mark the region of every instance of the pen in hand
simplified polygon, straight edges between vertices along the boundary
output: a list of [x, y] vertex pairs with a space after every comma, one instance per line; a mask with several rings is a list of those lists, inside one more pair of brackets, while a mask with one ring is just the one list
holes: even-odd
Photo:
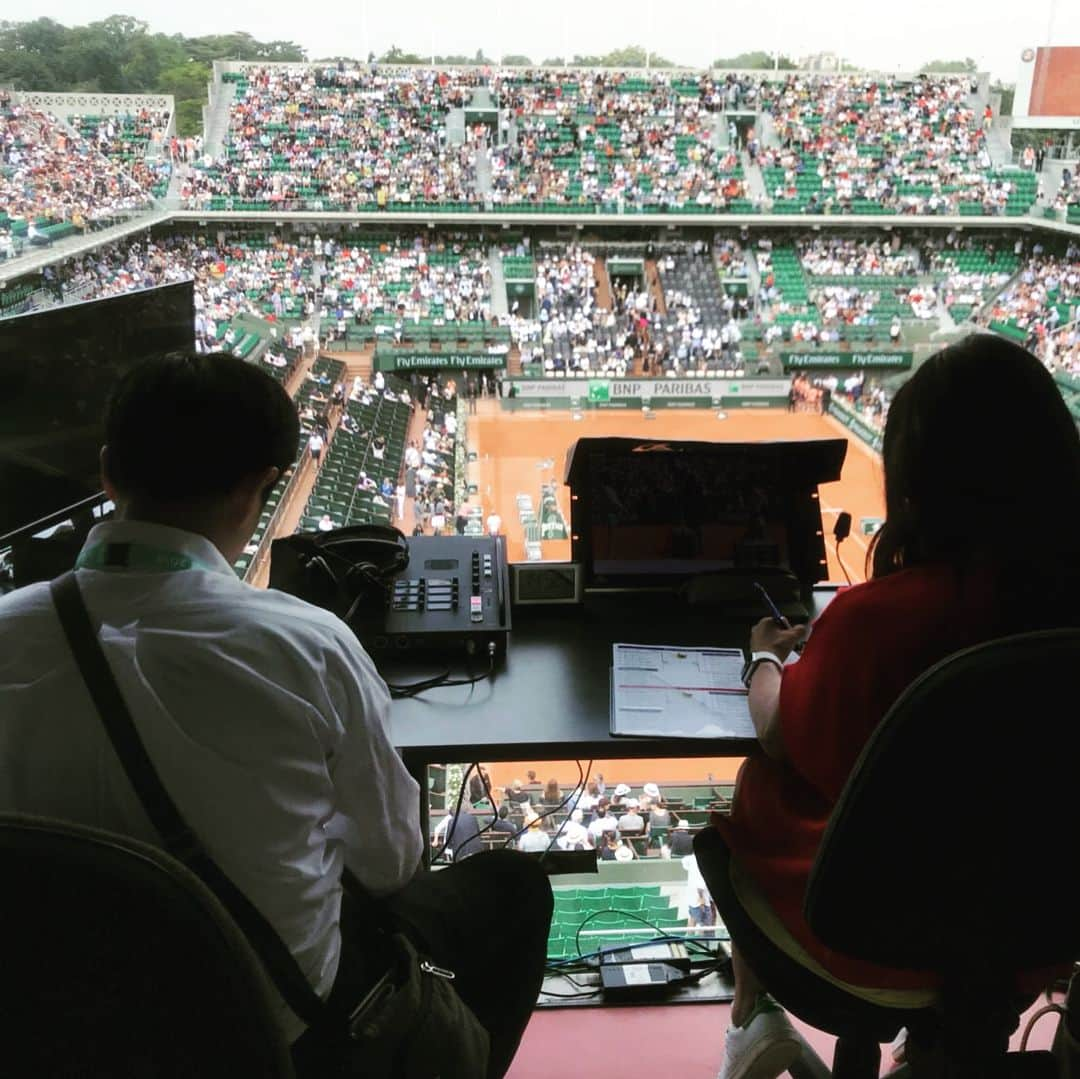
[[790, 629], [791, 625], [789, 621], [782, 613], [776, 605], [764, 587], [758, 582], [754, 582], [754, 586], [759, 592], [769, 609], [776, 624], [785, 629]]

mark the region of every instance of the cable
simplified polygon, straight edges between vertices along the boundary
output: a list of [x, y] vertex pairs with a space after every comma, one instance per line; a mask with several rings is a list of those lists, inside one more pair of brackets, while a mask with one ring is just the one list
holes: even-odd
[[[681, 942], [688, 946], [697, 948], [711, 955], [713, 953], [698, 941], [688, 938], [684, 935], [668, 934], [662, 928], [632, 912], [626, 911], [620, 911], [615, 908], [606, 909], [592, 912], [580, 923], [575, 934], [575, 947], [578, 953], [578, 958], [584, 958], [580, 944], [580, 934], [585, 925], [595, 917], [603, 913], [617, 913], [624, 917], [630, 917], [651, 929], [658, 934], [655, 942], [662, 942], [674, 940]], [[600, 948], [596, 954], [601, 955], [613, 951], [622, 950], [627, 945], [620, 945], [609, 949]]]
[[437, 865], [442, 861], [447, 850], [451, 849], [450, 844], [454, 831], [456, 830], [462, 803], [468, 779], [474, 768], [478, 767], [477, 763], [473, 761], [468, 767], [463, 775], [454, 812], [453, 820], [443, 841], [443, 846], [436, 858], [432, 860], [431, 865]]
[[441, 674], [412, 684], [402, 685], [386, 683], [392, 699], [403, 699], [415, 697], [421, 693], [434, 688], [461, 686], [470, 686], [494, 676], [495, 650], [494, 642], [490, 642], [488, 652], [488, 668], [482, 674], [462, 679], [451, 678], [451, 673], [448, 669]]
[[852, 583], [850, 576], [839, 553], [839, 548], [841, 540], [837, 539], [835, 546], [835, 552], [836, 558], [845, 577], [847, 583], [850, 587]]
[[593, 990], [569, 994], [557, 993], [541, 988], [540, 993], [542, 995], [560, 999], [583, 999], [593, 997], [602, 993], [602, 988], [599, 987]]

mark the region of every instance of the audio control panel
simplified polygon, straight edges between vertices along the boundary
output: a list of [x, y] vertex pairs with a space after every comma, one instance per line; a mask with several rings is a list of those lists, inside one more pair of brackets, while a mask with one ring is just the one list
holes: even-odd
[[469, 652], [486, 655], [492, 642], [497, 652], [504, 652], [510, 625], [510, 585], [504, 537], [476, 536], [408, 537], [409, 565], [390, 583], [386, 617], [382, 632], [366, 630], [360, 638], [370, 651], [421, 649], [459, 649], [466, 645]]

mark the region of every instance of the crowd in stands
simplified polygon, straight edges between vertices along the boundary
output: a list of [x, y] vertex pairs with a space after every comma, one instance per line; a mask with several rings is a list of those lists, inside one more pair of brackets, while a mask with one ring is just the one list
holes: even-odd
[[441, 384], [435, 379], [430, 379], [424, 391], [427, 418], [419, 439], [410, 441], [404, 452], [405, 479], [397, 493], [403, 516], [406, 502], [411, 500], [415, 534], [440, 535], [465, 532], [454, 505], [455, 491], [455, 453], [457, 442], [457, 384], [451, 379]]
[[334, 277], [324, 288], [324, 299], [329, 309], [342, 306], [342, 294], [351, 293], [351, 310], [357, 321], [369, 321], [376, 312], [394, 311], [398, 316], [392, 331], [399, 339], [405, 323], [429, 318], [440, 322], [471, 321], [488, 321], [491, 316], [491, 284], [490, 267], [479, 249], [455, 245], [443, 246], [438, 253], [443, 257], [433, 262], [426, 246], [419, 239], [411, 245], [392, 246], [384, 243], [376, 248], [345, 245], [329, 268]]
[[222, 159], [203, 158], [185, 178], [181, 192], [186, 207], [230, 208], [243, 204], [330, 210], [352, 210], [393, 204], [462, 202], [476, 198], [473, 152], [466, 146], [448, 146], [445, 129], [446, 109], [464, 104], [468, 88], [478, 77], [471, 73], [412, 68], [387, 72], [341, 64], [335, 67], [257, 69], [238, 80]]
[[571, 246], [557, 254], [548, 253], [537, 259], [535, 293], [537, 316], [535, 327], [511, 323], [522, 351], [523, 368], [539, 365], [546, 372], [600, 371], [606, 367], [625, 363], [626, 335], [615, 333], [615, 311], [597, 306], [596, 256], [578, 246]]
[[106, 157], [122, 166], [142, 189], [158, 197], [166, 195], [172, 170], [171, 155], [166, 152], [165, 138], [170, 122], [170, 112], [143, 108], [136, 113], [111, 116], [72, 116], [69, 121], [70, 126]]
[[45, 112], [14, 102], [9, 95], [0, 92], [0, 230], [21, 242], [48, 244], [61, 226], [73, 230], [83, 230], [95, 224], [149, 205], [150, 194], [133, 176], [125, 161], [104, 155], [96, 144], [76, 134], [73, 130]]
[[[377, 208], [593, 208], [611, 212], [770, 212], [1026, 213], [1036, 198], [1038, 179], [1032, 168], [995, 169], [987, 147], [988, 115], [974, 104], [971, 75], [921, 75], [907, 81], [881, 76], [790, 73], [782, 80], [659, 71], [507, 70], [490, 74], [490, 95], [500, 114], [494, 146], [488, 146], [486, 125], [474, 125], [460, 145], [447, 137], [449, 112], [467, 107], [485, 72], [340, 64], [272, 66], [224, 75], [236, 88], [222, 153], [210, 158], [197, 137], [167, 139], [168, 116], [143, 112], [120, 118], [77, 117], [83, 138], [46, 116], [1, 100], [5, 163], [23, 174], [17, 197], [6, 198], [11, 216], [85, 222], [145, 204], [147, 193], [164, 194], [172, 162], [180, 165], [182, 205], [192, 209], [298, 209], [344, 211]], [[781, 145], [763, 146], [754, 130], [728, 119], [727, 109], [769, 112]], [[751, 196], [740, 152], [764, 169], [766, 197]], [[1071, 174], [1053, 199], [1059, 209], [1080, 201], [1077, 179]], [[490, 155], [490, 185], [477, 175], [477, 154]], [[162, 151], [148, 159], [144, 150], [158, 144]]]
[[747, 198], [747, 186], [735, 149], [714, 146], [714, 111], [722, 106], [725, 95], [707, 78], [616, 72], [514, 73], [497, 77], [493, 87], [502, 105], [514, 115], [514, 138], [492, 151], [492, 203], [498, 207], [549, 202], [606, 206], [622, 212], [642, 208], [680, 209], [689, 205], [708, 210], [724, 210], [730, 201]]
[[582, 785], [563, 790], [554, 777], [542, 785], [530, 771], [527, 782], [517, 778], [504, 789], [493, 788], [485, 768], [471, 775], [462, 797], [461, 812], [453, 804], [435, 827], [433, 838], [442, 859], [460, 860], [484, 849], [486, 845], [515, 847], [523, 851], [542, 852], [552, 847], [564, 850], [596, 850], [600, 860], [628, 861], [645, 857], [684, 857], [692, 852], [692, 829], [699, 827], [711, 808], [724, 808], [727, 804], [726, 794], [714, 789], [691, 808], [669, 802], [656, 782], [645, 783], [637, 794], [628, 783], [606, 784], [602, 774]]
[[[646, 375], [678, 375], [742, 369], [741, 326], [751, 313], [749, 295], [722, 295], [718, 285], [719, 275], [745, 280], [748, 272], [742, 246], [733, 240], [719, 240], [713, 249], [703, 241], [661, 253], [655, 261], [660, 288], [653, 287], [646, 275], [611, 276], [592, 252], [576, 246], [541, 254], [535, 265], [537, 318], [519, 318], [513, 310], [508, 320], [527, 374], [591, 374], [617, 378], [637, 371]], [[601, 278], [610, 292], [610, 307], [600, 307]]]
[[286, 242], [273, 236], [210, 239], [204, 236], [180, 235], [163, 238], [117, 242], [46, 268], [46, 281], [64, 300], [89, 299], [194, 278], [197, 348], [229, 347], [226, 325], [237, 315], [252, 315], [271, 323], [270, 335], [284, 340], [294, 324], [315, 314], [317, 304], [328, 339], [344, 335], [350, 326], [366, 327], [373, 336], [397, 340], [419, 323], [487, 322], [491, 316], [490, 269], [480, 249], [448, 238], [429, 245], [423, 241], [303, 239]]
[[962, 242], [955, 231], [950, 231], [945, 238], [937, 237], [925, 242], [923, 254], [924, 263], [934, 276], [940, 278], [942, 302], [957, 322], [974, 318], [983, 304], [1001, 290], [1018, 267], [1023, 251], [1023, 240], [1017, 240], [1011, 250], [992, 241], [978, 242], [969, 237]]
[[1067, 329], [1080, 315], [1080, 246], [1071, 241], [1063, 255], [1052, 255], [1042, 250], [1041, 244], [1036, 244], [1014, 283], [995, 300], [989, 315], [989, 326], [1019, 341], [1052, 368], [1080, 374], [1080, 353], [1077, 348], [1075, 329]]
[[1080, 207], [1080, 168], [1073, 170], [1067, 166], [1062, 169], [1060, 182], [1051, 204], [1054, 209], [1059, 212], [1065, 212], [1070, 211], [1070, 221], [1076, 212], [1076, 208]]
[[819, 237], [800, 245], [800, 258], [807, 273], [814, 276], [900, 276], [917, 274], [919, 270], [917, 254], [900, 249], [899, 235], [891, 242], [833, 237]]
[[723, 240], [710, 248], [700, 240], [684, 250], [664, 252], [656, 262], [664, 296], [666, 315], [654, 317], [651, 354], [646, 353], [645, 371], [675, 377], [692, 373], [725, 373], [742, 370], [744, 361], [742, 351], [743, 327], [750, 313], [750, 301], [747, 295], [722, 294], [718, 287], [718, 274], [741, 280], [748, 274], [742, 247], [733, 240]]
[[[281, 244], [257, 247], [185, 235], [142, 241], [119, 241], [49, 267], [45, 275], [66, 300], [93, 299], [194, 278], [195, 330], [196, 348], [203, 352], [232, 346], [228, 324], [236, 315], [249, 314], [275, 322], [301, 319], [312, 312], [317, 292], [311, 276], [313, 256], [310, 248]], [[283, 343], [289, 338], [283, 325], [278, 339]]]
[[860, 209], [859, 203], [870, 202], [895, 212], [925, 214], [958, 213], [962, 204], [974, 204], [987, 213], [1002, 213], [1031, 189], [1027, 205], [1034, 200], [1034, 184], [1022, 183], [1016, 175], [995, 173], [986, 144], [986, 119], [968, 101], [973, 88], [971, 76], [918, 76], [910, 84], [876, 76], [827, 76], [792, 73], [782, 82], [761, 85], [762, 106], [772, 114], [782, 146], [762, 148], [759, 157], [774, 204], [792, 202], [810, 212], [840, 212]]

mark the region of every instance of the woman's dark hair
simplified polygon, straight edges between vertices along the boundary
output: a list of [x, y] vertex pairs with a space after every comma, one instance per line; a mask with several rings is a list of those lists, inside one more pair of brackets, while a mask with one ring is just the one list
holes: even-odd
[[561, 794], [557, 780], [552, 778], [547, 781], [544, 794], [544, 800], [549, 803], [558, 803], [561, 799]]
[[105, 426], [109, 478], [125, 496], [157, 502], [185, 501], [223, 495], [235, 489], [239, 483], [272, 465], [284, 472], [296, 462], [300, 425], [295, 407], [280, 383], [254, 365], [226, 353], [177, 353], [139, 363], [126, 373], [115, 386], [107, 404]]
[[993, 334], [970, 335], [930, 357], [898, 391], [890, 408], [883, 441], [886, 521], [874, 538], [868, 556], [874, 578], [931, 561], [961, 565], [985, 555], [1011, 565], [1076, 564], [1080, 559], [1080, 434], [1051, 375], [1028, 351]]

